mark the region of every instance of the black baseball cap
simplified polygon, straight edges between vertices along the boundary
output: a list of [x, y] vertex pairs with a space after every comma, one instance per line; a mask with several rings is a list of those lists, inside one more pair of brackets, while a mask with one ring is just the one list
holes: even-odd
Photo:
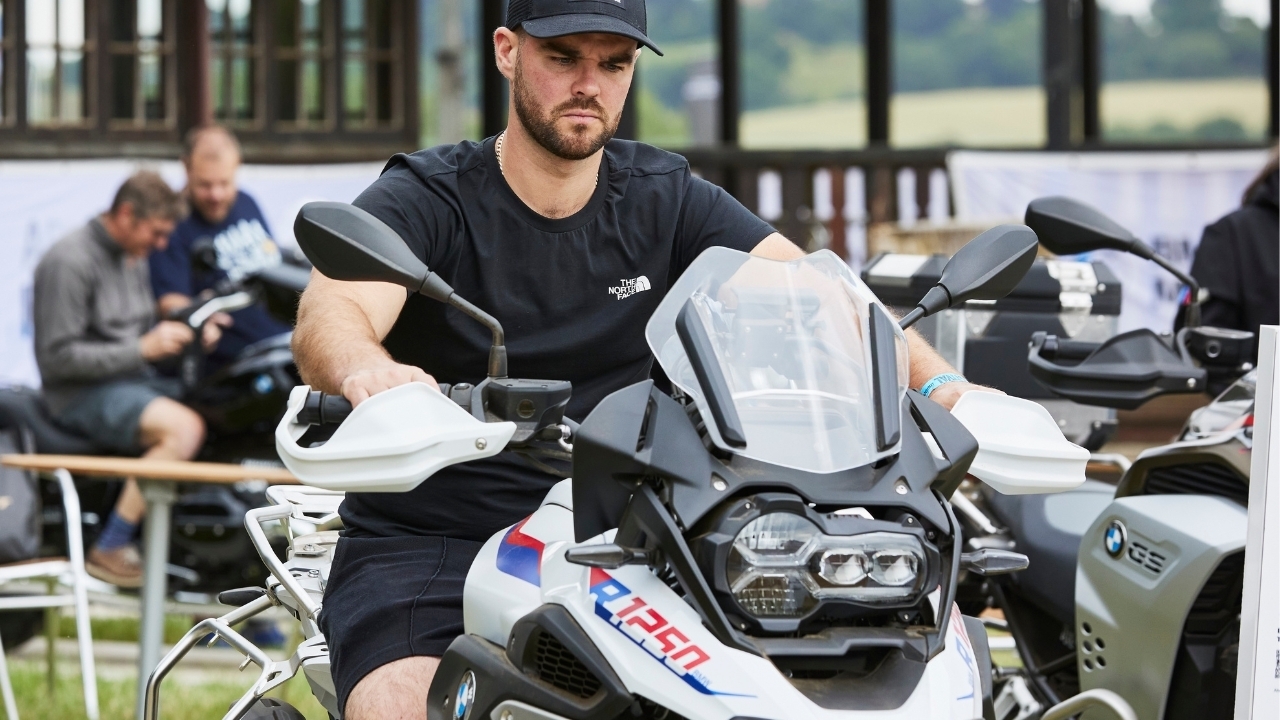
[[508, 0], [505, 26], [512, 30], [522, 27], [529, 35], [542, 39], [585, 33], [606, 33], [628, 37], [649, 48], [661, 56], [662, 52], [647, 36], [646, 8], [644, 0]]

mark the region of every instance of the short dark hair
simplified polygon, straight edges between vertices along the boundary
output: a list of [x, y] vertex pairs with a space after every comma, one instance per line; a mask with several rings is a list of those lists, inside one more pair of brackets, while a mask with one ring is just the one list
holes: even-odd
[[178, 221], [185, 217], [187, 213], [186, 203], [180, 193], [176, 191], [157, 173], [147, 170], [141, 170], [136, 172], [123, 183], [117, 191], [110, 208], [111, 213], [117, 213], [125, 203], [131, 204], [136, 217], [141, 219], [162, 218]]
[[201, 140], [208, 134], [220, 134], [228, 139], [238, 155], [243, 155], [239, 140], [232, 131], [221, 125], [214, 123], [209, 123], [192, 127], [184, 136], [181, 160], [186, 161], [191, 159]]

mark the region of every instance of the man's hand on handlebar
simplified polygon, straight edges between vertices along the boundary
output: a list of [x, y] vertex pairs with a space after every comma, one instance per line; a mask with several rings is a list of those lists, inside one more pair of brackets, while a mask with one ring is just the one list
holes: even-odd
[[228, 314], [223, 312], [219, 312], [212, 315], [205, 323], [202, 329], [202, 346], [206, 352], [214, 349], [221, 338], [223, 329], [232, 326], [234, 322], [233, 318]]
[[343, 381], [340, 388], [341, 394], [355, 406], [371, 396], [386, 390], [413, 382], [423, 382], [438, 390], [439, 386], [433, 377], [418, 367], [399, 364], [387, 358], [381, 365], [352, 373]]
[[148, 362], [152, 362], [177, 355], [194, 339], [194, 332], [184, 323], [176, 321], [162, 321], [139, 338], [139, 348], [142, 358]]

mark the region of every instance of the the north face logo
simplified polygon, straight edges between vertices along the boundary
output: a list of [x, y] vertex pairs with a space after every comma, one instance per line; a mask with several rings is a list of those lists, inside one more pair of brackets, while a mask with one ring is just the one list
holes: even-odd
[[617, 297], [617, 299], [622, 299], [640, 292], [646, 291], [651, 289], [651, 284], [646, 276], [642, 275], [633, 279], [620, 279], [621, 285], [608, 288], [608, 293]]

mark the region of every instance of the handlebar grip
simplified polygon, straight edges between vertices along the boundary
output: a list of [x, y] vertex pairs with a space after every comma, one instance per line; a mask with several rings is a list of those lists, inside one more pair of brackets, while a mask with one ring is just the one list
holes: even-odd
[[[349, 416], [353, 409], [351, 404], [344, 396], [327, 394], [320, 391], [313, 391], [308, 394], [307, 400], [295, 419], [297, 423], [308, 425], [336, 425], [341, 423]], [[439, 386], [441, 392], [448, 398], [452, 386], [442, 382]]]
[[341, 396], [330, 395], [319, 391], [313, 391], [308, 394], [307, 399], [302, 409], [298, 412], [297, 419], [298, 424], [317, 425], [333, 425], [340, 424], [352, 411], [353, 407], [347, 399]]
[[1103, 344], [1091, 342], [1059, 339], [1051, 335], [1046, 338], [1040, 355], [1048, 360], [1084, 360], [1096, 351]]

